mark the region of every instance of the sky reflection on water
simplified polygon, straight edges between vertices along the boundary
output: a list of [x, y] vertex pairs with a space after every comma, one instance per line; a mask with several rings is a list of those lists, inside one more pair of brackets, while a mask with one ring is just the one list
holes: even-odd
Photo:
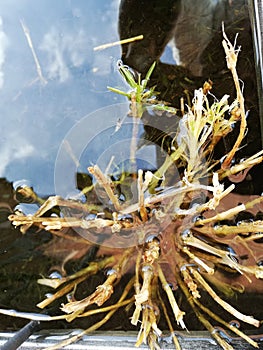
[[[93, 51], [94, 47], [101, 44], [118, 40], [118, 12], [119, 0], [88, 0], [62, 0], [58, 1], [44, 0], [40, 1], [26, 0], [17, 1], [13, 0], [2, 0], [0, 6], [0, 68], [1, 122], [2, 135], [0, 141], [0, 176], [5, 177], [10, 181], [16, 181], [24, 178], [30, 181], [35, 190], [41, 193], [49, 194], [54, 191], [53, 185], [54, 165], [59, 147], [64, 137], [73, 126], [86, 115], [102, 107], [125, 101], [124, 98], [107, 91], [107, 85], [113, 86], [124, 87], [122, 80], [117, 72], [116, 63], [120, 56], [120, 47], [116, 46], [102, 51]], [[40, 81], [32, 52], [23, 29], [21, 20], [28, 29], [46, 83]]]

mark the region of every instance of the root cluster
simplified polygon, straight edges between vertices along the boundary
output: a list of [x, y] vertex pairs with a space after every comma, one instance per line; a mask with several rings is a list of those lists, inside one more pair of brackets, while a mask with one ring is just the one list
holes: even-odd
[[[220, 270], [234, 273], [244, 285], [252, 284], [263, 278], [263, 267], [260, 263], [260, 241], [263, 237], [263, 220], [241, 221], [238, 225], [231, 224], [238, 214], [245, 211], [257, 212], [263, 200], [260, 196], [236, 198], [233, 194], [234, 185], [225, 188], [223, 182], [225, 178], [242, 174], [263, 160], [263, 151], [232, 166], [232, 161], [246, 132], [246, 119], [243, 97], [236, 72], [237, 52], [224, 34], [223, 46], [226, 52], [227, 66], [232, 72], [237, 94], [236, 99], [229, 105], [228, 96], [210, 102], [208, 85], [195, 91], [192, 103], [183, 114], [171, 143], [170, 152], [159, 169], [154, 172], [139, 170], [133, 175], [137, 190], [137, 202], [127, 206], [121, 202], [118, 190], [119, 183], [128, 179], [114, 180], [109, 175], [102, 172], [98, 165], [88, 168], [89, 173], [93, 175], [95, 185], [104, 191], [106, 200], [111, 209], [105, 216], [105, 204], [98, 202], [95, 206], [89, 202], [89, 195], [95, 187], [85, 190], [86, 204], [75, 200], [66, 200], [56, 196], [48, 198], [34, 215], [26, 216], [20, 213], [13, 214], [8, 218], [25, 233], [32, 224], [68, 239], [81, 238], [73, 233], [76, 228], [96, 236], [103, 235], [102, 243], [103, 255], [75, 274], [56, 279], [42, 278], [37, 282], [55, 289], [55, 293], [38, 304], [38, 308], [44, 308], [57, 299], [75, 291], [79, 284], [102, 269], [108, 270], [104, 283], [97, 286], [93, 293], [80, 300], [71, 300], [61, 305], [63, 315], [50, 317], [46, 320], [65, 319], [69, 322], [80, 317], [90, 317], [96, 313], [105, 313], [100, 321], [76, 336], [53, 347], [57, 349], [79, 339], [84, 335], [97, 329], [107, 322], [118, 309], [125, 306], [134, 307], [130, 323], [139, 328], [136, 346], [146, 343], [152, 349], [160, 349], [158, 342], [163, 333], [158, 325], [161, 315], [165, 316], [176, 349], [180, 349], [180, 343], [173, 330], [180, 328], [187, 329], [184, 314], [173, 291], [178, 288], [186, 298], [199, 320], [224, 349], [233, 349], [219, 331], [219, 324], [245, 340], [254, 347], [258, 347], [258, 343], [232, 324], [227, 322], [205, 306], [204, 297], [210, 296], [215, 303], [236, 319], [255, 327], [260, 327], [260, 321], [236, 309], [227, 301], [227, 297], [237, 291], [237, 287], [224, 281]], [[151, 71], [144, 81], [135, 82], [128, 68], [123, 66], [119, 69], [133, 89], [130, 93], [124, 93], [131, 100], [131, 117], [135, 121], [131, 145], [131, 163], [136, 157], [137, 120], [141, 117], [152, 92], [145, 90]], [[240, 133], [232, 149], [221, 162], [213, 160], [213, 152], [216, 144], [232, 130], [232, 125], [240, 120]], [[129, 271], [133, 276], [124, 289], [119, 301], [109, 306], [103, 306], [106, 301], [111, 299], [116, 286]], [[129, 245], [118, 250], [118, 254], [113, 254], [103, 246], [105, 237], [108, 245], [122, 240], [126, 235], [130, 237]], [[166, 180], [170, 174], [173, 165], [179, 170], [179, 176], [175, 183], [167, 185]], [[38, 317], [30, 314], [2, 310], [0, 312], [34, 319]], [[23, 188], [24, 194], [37, 200], [36, 194], [30, 188]], [[162, 300], [160, 289], [166, 294], [168, 303]], [[85, 244], [92, 246], [93, 242], [86, 238]], [[250, 257], [245, 260], [241, 257], [246, 255]], [[94, 310], [90, 305], [98, 305]], [[170, 113], [177, 113], [170, 108]], [[54, 211], [52, 216], [46, 214]], [[156, 107], [161, 108], [156, 101]], [[168, 309], [172, 311], [172, 318]]]

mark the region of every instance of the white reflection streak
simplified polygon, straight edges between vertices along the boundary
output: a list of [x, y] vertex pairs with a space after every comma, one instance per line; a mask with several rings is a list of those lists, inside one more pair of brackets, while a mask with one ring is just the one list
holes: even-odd
[[20, 22], [27, 40], [28, 44], [33, 56], [35, 63], [37, 71], [38, 76], [40, 80], [43, 85], [47, 84], [47, 82], [42, 73], [41, 67], [37, 56], [32, 42], [29, 30], [25, 24], [23, 20], [20, 20]]
[[1, 16], [0, 19], [0, 88], [2, 88], [4, 83], [4, 76], [3, 67], [5, 59], [5, 55], [8, 44], [8, 39], [6, 34], [4, 33], [3, 28], [3, 22]]

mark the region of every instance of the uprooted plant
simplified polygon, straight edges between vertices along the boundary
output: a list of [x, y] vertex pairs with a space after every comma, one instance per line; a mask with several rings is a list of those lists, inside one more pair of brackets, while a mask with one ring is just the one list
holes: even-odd
[[[88, 168], [89, 173], [93, 175], [97, 186], [104, 190], [107, 203], [111, 210], [107, 212], [107, 217], [99, 215], [105, 210], [105, 203], [98, 202], [95, 206], [89, 200], [89, 193], [93, 191], [94, 185], [85, 190], [86, 203], [73, 200], [66, 200], [56, 196], [48, 198], [34, 215], [27, 216], [15, 213], [8, 218], [24, 232], [33, 224], [56, 235], [60, 234], [72, 240], [72, 234], [68, 237], [63, 230], [67, 228], [80, 228], [95, 235], [104, 235], [118, 239], [125, 235], [132, 237], [133, 243], [120, 254], [114, 256], [105, 248], [108, 253], [74, 274], [57, 279], [41, 278], [38, 283], [54, 288], [56, 292], [38, 304], [39, 308], [43, 309], [55, 300], [65, 296], [76, 289], [79, 284], [102, 269], [110, 268], [103, 284], [97, 286], [93, 293], [80, 300], [73, 300], [62, 304], [63, 315], [40, 317], [41, 320], [65, 319], [69, 322], [80, 317], [89, 317], [100, 312], [106, 314], [100, 321], [77, 335], [51, 348], [58, 349], [80, 339], [86, 334], [97, 329], [107, 322], [119, 308], [129, 305], [135, 305], [131, 321], [131, 325], [140, 325], [136, 346], [147, 343], [151, 349], [159, 349], [158, 340], [163, 334], [158, 324], [161, 311], [166, 319], [176, 349], [180, 349], [180, 343], [174, 332], [175, 327], [187, 328], [184, 318], [185, 312], [181, 310], [169, 283], [171, 276], [175, 283], [174, 288], [178, 288], [187, 299], [199, 320], [223, 349], [234, 349], [220, 333], [215, 325], [220, 324], [255, 347], [258, 347], [258, 343], [232, 324], [227, 322], [205, 306], [203, 301], [204, 295], [209, 296], [224, 310], [239, 320], [256, 327], [260, 327], [260, 321], [239, 311], [219, 295], [214, 288], [229, 295], [234, 287], [221, 281], [216, 269], [226, 270], [241, 276], [251, 283], [258, 279], [263, 279], [263, 266], [257, 263], [259, 248], [257, 241], [262, 238], [263, 221], [243, 222], [236, 226], [226, 225], [226, 220], [233, 218], [240, 212], [251, 209], [263, 201], [263, 197], [256, 197], [242, 204], [238, 203], [230, 208], [222, 210], [224, 202], [231, 196], [234, 185], [224, 188], [223, 180], [227, 177], [248, 169], [261, 162], [263, 158], [263, 151], [244, 160], [240, 164], [230, 165], [240, 145], [246, 131], [246, 118], [243, 98], [236, 70], [238, 51], [232, 45], [224, 33], [223, 47], [226, 53], [227, 65], [233, 76], [237, 95], [235, 100], [229, 105], [228, 95], [209, 103], [209, 84], [195, 91], [192, 103], [183, 114], [178, 125], [178, 129], [174, 131], [169, 153], [162, 164], [155, 172], [139, 170], [133, 176], [137, 185], [137, 201], [128, 205], [121, 201], [117, 186], [128, 179], [121, 178], [117, 180], [102, 172], [99, 166], [95, 165]], [[128, 67], [121, 66], [120, 71], [133, 90], [129, 94], [116, 89], [110, 89], [128, 97], [131, 102], [131, 117], [135, 121], [130, 148], [131, 163], [136, 157], [137, 121], [147, 109], [154, 90], [146, 90], [147, 84], [154, 66], [152, 66], [145, 80], [137, 82]], [[214, 146], [232, 130], [232, 125], [240, 120], [240, 132], [235, 144], [221, 164], [213, 159]], [[113, 296], [115, 286], [128, 271], [134, 275], [124, 289], [119, 301], [109, 306], [102, 305]], [[179, 176], [173, 184], [166, 185], [166, 180], [174, 165], [178, 170]], [[153, 101], [150, 108], [163, 109], [176, 116], [177, 110]], [[238, 247], [253, 257], [248, 263], [238, 260]], [[2, 313], [34, 319], [38, 319], [37, 315], [1, 310]], [[63, 208], [70, 209], [83, 215], [64, 216]], [[160, 296], [160, 287], [165, 291], [168, 303], [164, 302]], [[27, 195], [37, 198], [33, 190], [23, 188]], [[58, 206], [62, 209], [49, 216], [45, 214]], [[168, 308], [172, 309], [173, 319], [168, 316]], [[133, 287], [134, 291], [132, 298], [128, 296]], [[204, 200], [200, 202], [194, 200], [203, 196]], [[92, 218], [86, 219], [92, 211]], [[89, 309], [96, 304], [97, 308]]]

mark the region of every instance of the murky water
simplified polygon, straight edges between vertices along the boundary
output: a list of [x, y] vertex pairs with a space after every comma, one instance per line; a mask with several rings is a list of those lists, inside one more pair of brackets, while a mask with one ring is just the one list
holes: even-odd
[[[261, 130], [250, 26], [247, 8], [243, 9], [243, 1], [186, 1], [180, 10], [177, 1], [155, 1], [147, 3], [139, 1], [123, 1], [120, 8], [120, 0], [84, 0], [64, 1], [2, 0], [0, 6], [0, 105], [2, 134], [0, 140], [0, 229], [0, 307], [25, 311], [40, 312], [36, 305], [51, 290], [36, 283], [40, 275], [46, 276], [61, 268], [61, 260], [66, 259], [68, 247], [56, 246], [55, 251], [51, 234], [31, 228], [24, 236], [8, 222], [7, 217], [19, 203], [21, 199], [14, 194], [13, 186], [30, 185], [41, 196], [46, 197], [55, 193], [72, 196], [77, 194], [82, 182], [90, 181], [83, 176], [88, 166], [98, 163], [106, 169], [112, 156], [119, 157], [117, 166], [125, 163], [125, 140], [130, 138], [129, 123], [117, 135], [118, 125], [125, 122], [129, 107], [124, 97], [108, 91], [107, 86], [117, 87], [126, 91], [127, 87], [117, 70], [117, 61], [122, 57], [125, 63], [144, 74], [155, 59], [160, 61], [152, 78], [160, 97], [178, 107], [181, 95], [191, 98], [191, 91], [210, 78], [214, 83], [214, 94], [219, 97], [227, 93], [234, 94], [233, 86], [225, 72], [225, 60], [221, 45], [221, 20], [226, 21], [225, 27], [232, 40], [239, 31], [238, 44], [242, 45], [239, 64], [241, 77], [245, 87], [246, 108], [250, 111], [248, 122], [250, 128], [246, 139], [247, 145], [239, 153], [239, 158], [248, 156], [261, 149]], [[252, 170], [244, 180], [237, 184], [237, 192], [246, 195], [259, 194], [263, 191], [261, 179], [262, 166]], [[162, 157], [153, 146], [143, 149], [140, 155], [140, 167], [147, 169], [155, 168]], [[119, 45], [102, 50], [94, 51], [95, 46], [134, 36], [144, 34], [145, 40], [141, 43], [123, 46], [123, 53]], [[246, 304], [244, 311], [258, 318], [262, 318], [263, 310], [253, 307], [251, 299], [260, 305], [262, 298], [258, 293], [252, 297], [244, 296], [241, 302]], [[66, 265], [68, 274], [76, 271], [92, 259], [83, 252]], [[102, 271], [80, 289], [78, 297], [83, 297], [103, 280], [104, 275]], [[20, 328], [24, 321], [1, 315], [0, 329]], [[128, 329], [130, 325], [128, 315], [118, 315], [109, 327]], [[20, 203], [19, 209], [27, 213], [35, 212], [37, 205]], [[231, 139], [225, 141], [217, 151], [219, 156], [229, 149]], [[161, 130], [170, 129], [173, 124], [167, 115]], [[196, 319], [191, 323], [191, 311], [189, 310], [189, 328], [199, 329]], [[90, 321], [82, 320], [69, 326], [87, 327]], [[50, 327], [65, 328], [65, 322], [55, 322]], [[59, 303], [48, 310], [50, 314], [57, 312]], [[138, 138], [144, 134], [143, 125], [140, 125]], [[174, 43], [173, 36], [177, 36], [177, 49]], [[83, 175], [76, 181], [76, 172]], [[184, 68], [176, 66], [182, 60]], [[186, 22], [183, 17], [189, 15]]]

